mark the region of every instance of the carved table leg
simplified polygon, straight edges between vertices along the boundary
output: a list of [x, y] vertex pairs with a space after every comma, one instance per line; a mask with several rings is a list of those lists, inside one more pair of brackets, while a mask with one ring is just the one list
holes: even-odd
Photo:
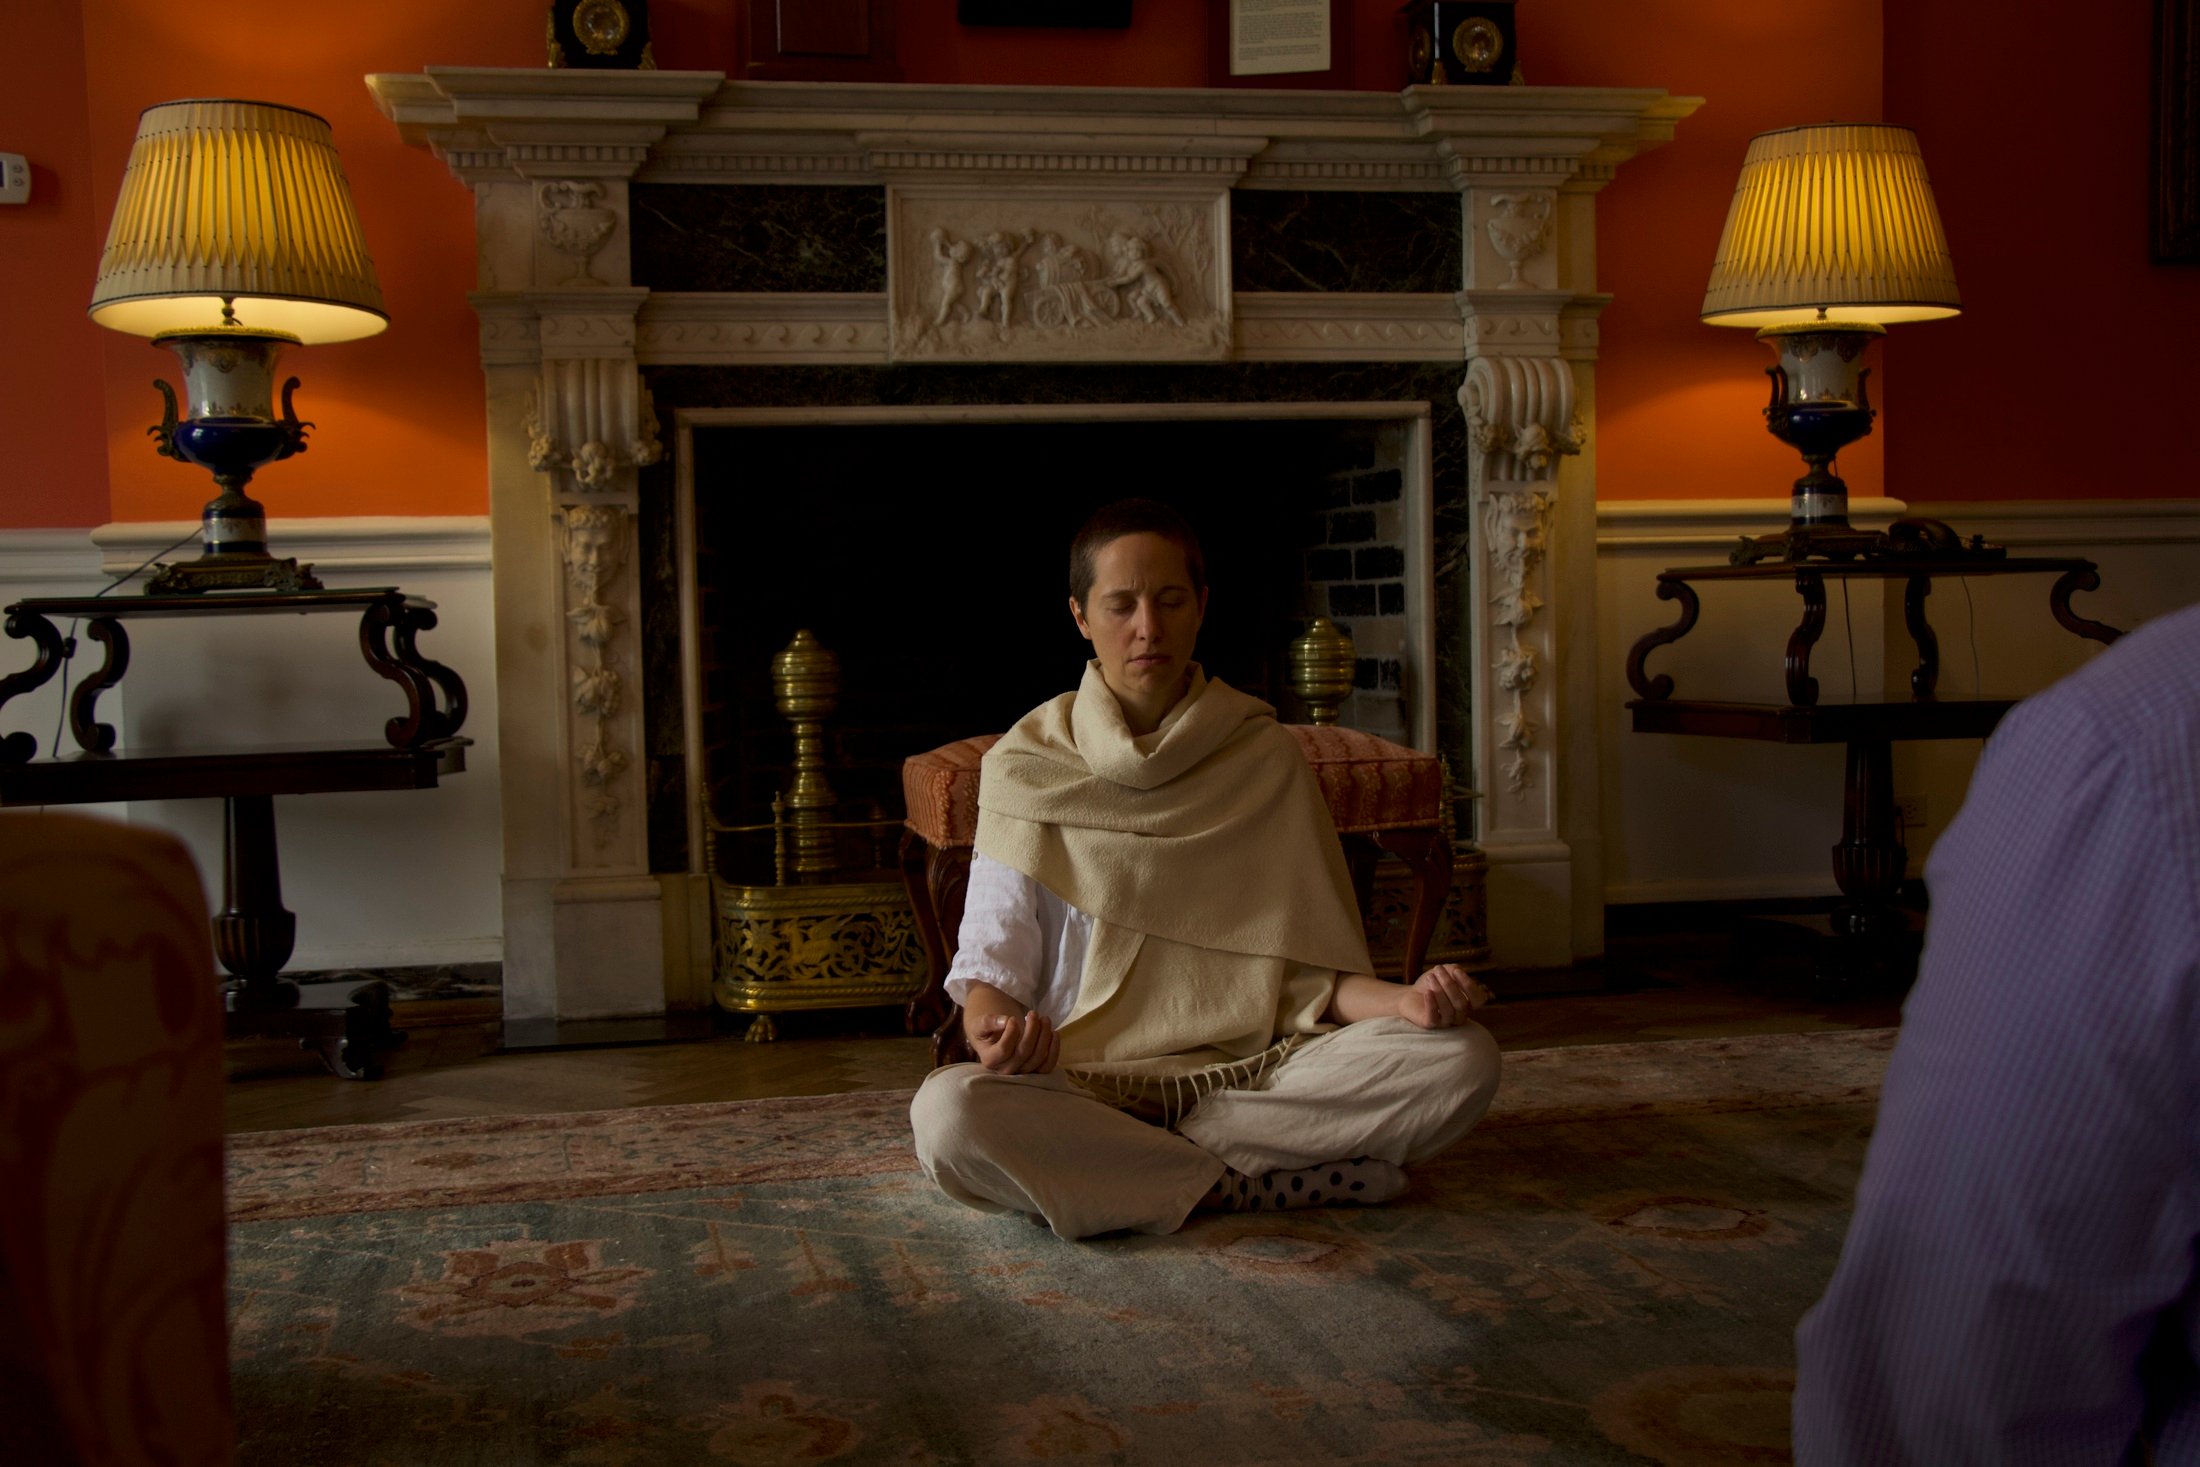
[[240, 981], [234, 988], [231, 1007], [237, 1012], [294, 1008], [298, 1001], [297, 986], [278, 977], [294, 946], [295, 918], [282, 904], [272, 796], [240, 795], [225, 799], [224, 906], [213, 920], [216, 953], [224, 967]]
[[1926, 602], [1931, 593], [1931, 576], [1913, 575], [1908, 578], [1905, 594], [1905, 614], [1906, 626], [1919, 653], [1919, 661], [1910, 678], [1914, 700], [1931, 699], [1935, 694], [1939, 666], [1937, 637], [1927, 621]]
[[407, 1036], [393, 1028], [389, 988], [378, 980], [300, 985], [278, 976], [294, 945], [295, 917], [282, 904], [275, 825], [271, 795], [241, 795], [225, 799], [224, 906], [212, 921], [216, 955], [235, 979], [226, 990], [227, 1034], [295, 1036], [301, 1048], [318, 1054], [338, 1077], [356, 1080], [379, 1079], [386, 1056], [404, 1043]]
[[2101, 581], [2096, 567], [2089, 565], [2067, 572], [2058, 579], [2050, 593], [2051, 611], [2059, 625], [2079, 636], [2107, 645], [2111, 644], [2123, 634], [2119, 629], [2079, 616], [2071, 609], [2070, 600], [2075, 592], [2096, 590]]
[[95, 617], [88, 625], [87, 634], [105, 647], [105, 658], [100, 668], [81, 682], [69, 700], [69, 720], [72, 733], [80, 748], [88, 752], [103, 753], [113, 749], [117, 732], [112, 725], [95, 721], [95, 705], [101, 693], [120, 682], [129, 665], [129, 645], [126, 632], [118, 619], [111, 617]]
[[1645, 668], [1646, 658], [1659, 647], [1678, 641], [1695, 626], [1700, 610], [1699, 599], [1693, 588], [1683, 581], [1661, 575], [1655, 591], [1660, 600], [1677, 599], [1681, 604], [1680, 615], [1673, 624], [1648, 632], [1635, 643], [1627, 658], [1626, 675], [1630, 686], [1639, 697], [1654, 701], [1670, 699], [1675, 683], [1669, 673], [1647, 678]]
[[1847, 744], [1842, 841], [1832, 849], [1836, 880], [1846, 900], [1833, 912], [1835, 933], [1857, 938], [1885, 938], [1906, 926], [1892, 899], [1906, 871], [1906, 850], [1897, 836], [1890, 741], [1859, 739]]
[[387, 720], [385, 735], [393, 747], [410, 747], [441, 735], [441, 716], [435, 705], [436, 684], [423, 666], [391, 655], [386, 642], [390, 628], [403, 626], [407, 614], [401, 598], [394, 596], [370, 604], [362, 615], [358, 634], [363, 658], [377, 674], [397, 684], [406, 694], [407, 714]]
[[[5, 634], [12, 639], [31, 638], [36, 649], [36, 658], [30, 668], [0, 677], [0, 706], [19, 694], [34, 690], [51, 679], [63, 660], [64, 642], [59, 632], [48, 619], [34, 611], [14, 609], [6, 617]], [[37, 740], [33, 734], [16, 730], [0, 740], [0, 762], [15, 764], [27, 763], [37, 755]]]
[[1796, 573], [1796, 587], [1804, 603], [1804, 616], [1789, 638], [1785, 656], [1785, 683], [1789, 702], [1802, 706], [1814, 706], [1818, 700], [1818, 682], [1809, 674], [1809, 662], [1812, 649], [1822, 633], [1826, 620], [1827, 606], [1823, 576], [1808, 571]]
[[417, 652], [416, 639], [418, 631], [433, 629], [437, 624], [436, 612], [422, 607], [408, 607], [395, 623], [392, 635], [399, 663], [423, 673], [443, 694], [443, 703], [430, 722], [435, 738], [455, 736], [464, 724], [468, 709], [467, 694], [462, 680], [454, 670]]

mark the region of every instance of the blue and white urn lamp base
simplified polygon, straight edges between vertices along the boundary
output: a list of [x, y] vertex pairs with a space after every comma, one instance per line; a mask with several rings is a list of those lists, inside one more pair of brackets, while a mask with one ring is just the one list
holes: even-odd
[[320, 590], [323, 584], [293, 558], [277, 559], [269, 554], [264, 506], [243, 491], [258, 468], [305, 451], [308, 422], [297, 419], [291, 398], [300, 380], [291, 376], [282, 385], [282, 417], [274, 415], [274, 374], [281, 352], [298, 341], [287, 334], [262, 330], [230, 329], [172, 333], [153, 340], [174, 350], [184, 365], [188, 413], [179, 420], [174, 391], [165, 380], [154, 380], [166, 403], [162, 422], [148, 430], [162, 455], [209, 469], [221, 491], [202, 511], [201, 554], [198, 560], [161, 566], [145, 588], [148, 595], [175, 595], [227, 590]]

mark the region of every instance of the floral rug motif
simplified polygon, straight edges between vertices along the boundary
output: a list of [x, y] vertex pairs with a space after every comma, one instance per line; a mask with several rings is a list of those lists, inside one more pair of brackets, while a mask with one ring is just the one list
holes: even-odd
[[1785, 1461], [1793, 1325], [1831, 1274], [1892, 1034], [1876, 1031], [1547, 1050], [1509, 1055], [1499, 1110], [1388, 1207], [1198, 1217], [1178, 1235], [1066, 1244], [1022, 1219], [977, 1215], [945, 1201], [913, 1167], [904, 1093], [324, 1130], [232, 1138], [232, 1355], [244, 1464], [991, 1463], [1735, 1464]]

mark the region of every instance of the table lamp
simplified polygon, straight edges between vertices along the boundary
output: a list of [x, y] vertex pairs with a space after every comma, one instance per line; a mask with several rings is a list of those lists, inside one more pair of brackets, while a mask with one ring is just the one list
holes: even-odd
[[1848, 525], [1846, 484], [1830, 470], [1838, 450], [1870, 432], [1874, 415], [1859, 358], [1886, 325], [1953, 316], [1961, 308], [1952, 265], [1915, 135], [1908, 128], [1879, 124], [1825, 124], [1760, 133], [1748, 147], [1702, 306], [1702, 321], [1714, 325], [1755, 327], [1778, 355], [1766, 417], [1771, 433], [1800, 451], [1808, 469], [1794, 484], [1789, 528], [1747, 543], [1733, 557], [1743, 565], [1764, 558], [1845, 560], [1890, 551], [1886, 538]]
[[89, 307], [94, 322], [172, 347], [184, 366], [189, 412], [180, 422], [171, 385], [156, 378], [166, 409], [162, 423], [152, 429], [160, 454], [210, 469], [221, 493], [202, 512], [202, 554], [197, 561], [163, 567], [146, 588], [149, 594], [184, 594], [223, 589], [318, 590], [309, 568], [269, 556], [263, 507], [242, 491], [258, 467], [304, 451], [306, 428], [291, 407], [297, 377], [282, 383], [283, 417], [273, 415], [274, 368], [285, 347], [348, 341], [381, 332], [388, 320], [328, 124], [316, 114], [277, 104], [228, 100], [174, 100], [142, 113]]

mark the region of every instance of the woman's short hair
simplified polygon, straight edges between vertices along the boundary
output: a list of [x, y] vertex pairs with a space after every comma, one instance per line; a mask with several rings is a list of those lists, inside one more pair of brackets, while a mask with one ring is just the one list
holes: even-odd
[[1196, 533], [1180, 512], [1159, 500], [1132, 498], [1109, 503], [1090, 516], [1072, 540], [1069, 563], [1069, 590], [1079, 607], [1084, 607], [1097, 573], [1097, 556], [1106, 545], [1127, 534], [1151, 533], [1171, 541], [1182, 550], [1194, 592], [1205, 592], [1207, 582], [1203, 551]]

